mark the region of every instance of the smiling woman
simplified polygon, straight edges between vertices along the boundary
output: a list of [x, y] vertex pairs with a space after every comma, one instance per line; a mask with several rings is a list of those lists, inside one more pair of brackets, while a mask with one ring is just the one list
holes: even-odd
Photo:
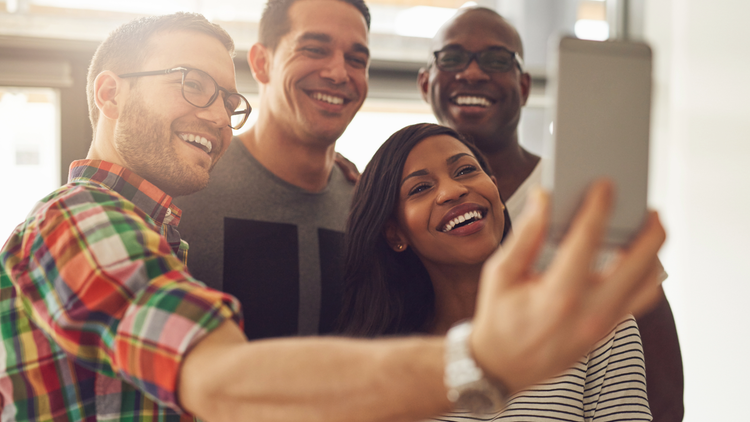
[[[417, 124], [398, 131], [383, 144], [366, 168], [355, 191], [345, 239], [345, 291], [343, 312], [340, 318], [340, 331], [348, 335], [369, 337], [420, 332], [443, 336], [456, 323], [473, 317], [481, 270], [485, 261], [498, 247], [510, 230], [510, 220], [482, 153], [451, 129], [433, 124]], [[473, 415], [464, 410], [441, 416], [439, 420], [501, 420], [519, 421], [556, 419], [576, 421], [651, 420], [646, 393], [643, 354], [639, 333], [634, 319], [630, 317], [619, 324], [572, 367], [553, 378], [509, 398], [504, 409], [491, 415]]]
[[[348, 323], [342, 329], [349, 334], [368, 336], [432, 331], [437, 319], [435, 299], [443, 292], [434, 288], [433, 283], [447, 267], [456, 263], [477, 276], [467, 285], [476, 285], [478, 272], [487, 256], [493, 252], [510, 229], [510, 221], [482, 154], [450, 128], [432, 124], [417, 124], [405, 128], [393, 134], [378, 150], [364, 171], [355, 191], [345, 237], [345, 272], [346, 294], [342, 319]], [[479, 220], [465, 215], [473, 213], [483, 214]], [[469, 300], [473, 314], [474, 296]]]

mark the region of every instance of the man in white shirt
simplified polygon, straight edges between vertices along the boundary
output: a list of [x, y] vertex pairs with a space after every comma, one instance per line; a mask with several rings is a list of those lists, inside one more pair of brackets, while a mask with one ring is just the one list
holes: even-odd
[[[428, 66], [420, 70], [418, 84], [423, 97], [431, 106], [439, 122], [470, 138], [486, 156], [496, 178], [498, 187], [508, 209], [512, 221], [516, 221], [530, 192], [541, 182], [541, 158], [520, 146], [518, 135], [518, 126], [522, 108], [528, 99], [532, 77], [523, 70], [523, 45], [517, 30], [493, 10], [485, 8], [471, 8], [463, 10], [441, 28], [432, 43], [433, 56]], [[659, 305], [649, 313], [637, 319], [643, 341], [646, 363], [649, 399], [654, 421], [681, 421], [684, 413], [682, 400], [683, 382], [681, 355], [673, 316], [668, 302], [662, 290]]]

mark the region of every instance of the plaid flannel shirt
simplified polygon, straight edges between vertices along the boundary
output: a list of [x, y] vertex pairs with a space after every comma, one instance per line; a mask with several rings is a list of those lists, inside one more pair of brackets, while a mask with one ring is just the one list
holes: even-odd
[[182, 212], [171, 204], [172, 198], [127, 169], [107, 162], [82, 160], [72, 163], [68, 183], [43, 199], [25, 221], [16, 228], [0, 252], [0, 326], [2, 333], [0, 358], [0, 421], [193, 420], [178, 405], [176, 391], [179, 369], [186, 352], [209, 332], [229, 318], [241, 323], [240, 305], [233, 297], [207, 288], [188, 274], [185, 264], [187, 245], [175, 230]]

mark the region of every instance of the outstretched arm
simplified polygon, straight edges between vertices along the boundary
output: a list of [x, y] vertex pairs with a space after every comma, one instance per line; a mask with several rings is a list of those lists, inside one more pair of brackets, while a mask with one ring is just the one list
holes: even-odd
[[[182, 365], [178, 392], [181, 405], [201, 418], [211, 421], [236, 420], [273, 421], [304, 419], [308, 421], [416, 421], [451, 409], [443, 382], [443, 339], [433, 337], [380, 340], [356, 340], [333, 338], [284, 339], [246, 342], [240, 330], [231, 321], [211, 333], [188, 354]], [[605, 228], [611, 201], [611, 186], [599, 183], [592, 190], [557, 258], [545, 274], [532, 274], [531, 267], [542, 243], [547, 215], [547, 198], [541, 194], [536, 196], [533, 211], [518, 227], [514, 238], [485, 265], [471, 343], [476, 359], [489, 375], [503, 380], [514, 392], [558, 373], [573, 363], [629, 312], [645, 307], [653, 300], [658, 284], [655, 272], [656, 253], [664, 239], [664, 231], [654, 214], [615, 270], [605, 276], [591, 274], [589, 270]]]
[[182, 406], [204, 420], [213, 421], [371, 421], [415, 421], [450, 410], [443, 382], [443, 353], [442, 338], [432, 337], [379, 340], [356, 340], [332, 337], [296, 338], [245, 342], [243, 334], [235, 324], [227, 322], [194, 348], [184, 361], [178, 390]]

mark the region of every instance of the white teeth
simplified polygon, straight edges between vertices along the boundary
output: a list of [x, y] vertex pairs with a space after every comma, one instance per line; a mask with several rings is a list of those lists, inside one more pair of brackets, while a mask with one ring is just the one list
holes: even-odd
[[200, 141], [202, 145], [204, 145], [209, 153], [211, 152], [212, 148], [212, 143], [205, 138], [204, 137], [200, 137]]
[[344, 103], [344, 98], [329, 95], [318, 92], [314, 92], [316, 93], [313, 93], [313, 98], [322, 101], [332, 104], [336, 105], [340, 105]]
[[184, 141], [189, 142], [196, 143], [204, 146], [207, 152], [210, 153], [212, 150], [212, 143], [205, 138], [198, 135], [192, 134], [181, 134], [180, 136]]
[[442, 230], [444, 232], [448, 232], [452, 230], [455, 226], [468, 220], [474, 219], [477, 220], [481, 220], [483, 217], [480, 211], [471, 211], [464, 214], [453, 219], [444, 226]]
[[454, 102], [459, 105], [476, 105], [484, 107], [488, 107], [492, 104], [489, 100], [483, 97], [475, 96], [458, 96], [454, 98]]

